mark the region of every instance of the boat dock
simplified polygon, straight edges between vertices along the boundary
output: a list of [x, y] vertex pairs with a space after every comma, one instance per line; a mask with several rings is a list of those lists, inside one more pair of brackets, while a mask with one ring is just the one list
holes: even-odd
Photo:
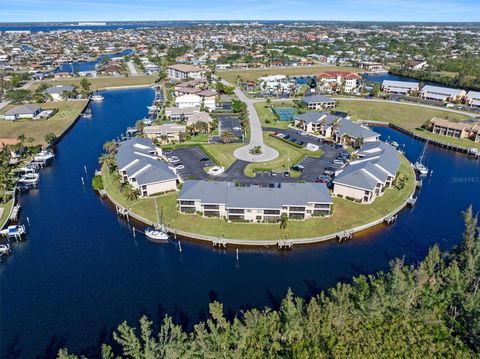
[[16, 204], [13, 208], [10, 214], [9, 220], [10, 219], [12, 221], [17, 221], [18, 219], [18, 215], [20, 211], [21, 208], [19, 204]]
[[339, 242], [340, 242], [344, 240], [348, 240], [352, 238], [353, 236], [352, 232], [347, 231], [343, 231], [338, 233], [337, 232], [336, 236]]
[[390, 225], [397, 221], [397, 216], [396, 214], [391, 216], [390, 216], [386, 218], [384, 219], [386, 220], [384, 220], [387, 225]]
[[214, 247], [223, 248], [227, 248], [227, 241], [224, 239], [215, 239], [217, 240], [212, 240], [212, 246]]
[[280, 250], [292, 250], [293, 248], [293, 243], [291, 241], [287, 240], [282, 240], [277, 242], [277, 249]]

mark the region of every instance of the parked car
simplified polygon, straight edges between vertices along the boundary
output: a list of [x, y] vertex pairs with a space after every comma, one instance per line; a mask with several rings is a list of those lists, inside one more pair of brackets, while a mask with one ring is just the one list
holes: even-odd
[[289, 139], [291, 136], [288, 134], [286, 134], [286, 136], [285, 134], [283, 138], [285, 139]]
[[287, 171], [284, 172], [284, 177], [290, 177], [290, 173]]
[[167, 157], [167, 161], [171, 163], [178, 162], [179, 160], [180, 159], [176, 156], [171, 156], [173, 157]]
[[301, 172], [304, 170], [304, 166], [300, 165], [297, 164], [297, 165], [292, 166], [292, 170], [298, 171]]
[[304, 142], [299, 140], [298, 142], [297, 140], [297, 144], [303, 146], [304, 144]]
[[185, 168], [184, 165], [180, 164], [178, 165], [177, 165], [174, 167], [178, 170], [181, 170]]
[[330, 182], [331, 179], [330, 176], [326, 175], [322, 175], [316, 178], [315, 182], [320, 183], [326, 183]]
[[331, 176], [335, 174], [335, 171], [330, 169], [325, 169], [323, 173], [324, 175]]
[[199, 159], [201, 160], [199, 161], [204, 162], [209, 161], [209, 158], [205, 157], [203, 157]]
[[342, 166], [346, 164], [346, 162], [342, 160], [338, 159], [336, 159], [332, 161], [333, 164]]
[[335, 149], [342, 149], [343, 147], [343, 145], [341, 144], [335, 144]]

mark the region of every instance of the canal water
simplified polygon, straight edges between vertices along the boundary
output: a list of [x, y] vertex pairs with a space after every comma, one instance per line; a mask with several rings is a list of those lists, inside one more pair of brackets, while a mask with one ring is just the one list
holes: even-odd
[[[461, 211], [473, 203], [480, 210], [480, 163], [460, 154], [433, 147], [427, 150], [428, 165], [435, 173], [425, 181], [416, 206], [401, 213], [397, 222], [390, 227], [379, 227], [344, 243], [330, 242], [314, 246], [296, 247], [290, 252], [259, 249], [240, 250], [238, 263], [234, 250], [214, 250], [208, 245], [183, 241], [181, 254], [173, 244], [153, 244], [139, 234], [134, 238], [128, 225], [119, 219], [112, 208], [92, 191], [89, 184], [104, 142], [115, 137], [146, 114], [146, 108], [153, 100], [153, 91], [149, 89], [126, 90], [101, 92], [105, 99], [102, 103], [91, 103], [93, 119], [80, 119], [58, 145], [53, 165], [42, 171], [40, 189], [21, 196], [21, 222], [26, 223], [30, 219], [28, 239], [13, 246], [13, 255], [0, 263], [1, 327], [1, 358], [53, 358], [58, 349], [65, 346], [78, 353], [99, 354], [99, 343], [104, 342], [115, 327], [124, 320], [134, 323], [143, 314], [148, 314], [157, 324], [166, 313], [187, 328], [207, 317], [208, 303], [214, 299], [223, 302], [228, 315], [252, 307], [277, 306], [289, 287], [298, 295], [308, 297], [341, 281], [350, 281], [352, 276], [387, 270], [390, 260], [400, 257], [411, 263], [421, 259], [435, 242], [447, 250], [459, 242], [463, 230]], [[376, 128], [385, 140], [389, 137], [404, 145], [407, 157], [414, 162], [423, 148], [423, 143], [387, 128]], [[84, 188], [80, 177], [86, 177]]]
[[130, 49], [126, 49], [118, 53], [110, 54], [106, 54], [101, 56], [94, 61], [85, 61], [61, 64], [55, 71], [57, 73], [63, 72], [74, 73], [78, 72], [91, 71], [95, 70], [97, 65], [105, 59], [111, 59], [116, 57], [120, 57], [127, 56], [133, 54], [133, 51]]

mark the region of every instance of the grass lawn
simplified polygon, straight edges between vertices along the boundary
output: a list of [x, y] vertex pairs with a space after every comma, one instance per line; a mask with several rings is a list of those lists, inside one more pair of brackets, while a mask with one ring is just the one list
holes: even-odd
[[418, 106], [414, 106], [402, 104], [376, 102], [367, 100], [363, 101], [345, 101], [339, 100], [336, 110], [341, 111], [350, 112], [353, 118], [357, 119], [375, 121], [383, 121], [388, 122], [409, 130], [420, 131], [422, 135], [448, 143], [462, 145], [468, 147], [475, 147], [480, 148], [480, 144], [476, 144], [472, 141], [467, 139], [456, 139], [448, 137], [435, 135], [429, 132], [418, 130], [422, 125], [433, 117], [447, 118], [450, 120], [467, 120], [469, 116], [446, 111], [439, 109], [435, 109]]
[[[290, 123], [289, 121], [278, 121], [277, 117], [273, 113], [271, 109], [267, 106], [266, 102], [259, 102], [254, 104], [255, 109], [258, 115], [261, 122], [262, 127], [273, 127], [283, 129], [287, 128]], [[293, 101], [287, 101], [283, 102], [272, 102], [270, 106], [277, 107], [293, 107]], [[269, 119], [270, 123], [265, 122]]]
[[[0, 121], [0, 136], [4, 138], [16, 138], [22, 134], [26, 136], [26, 138], [31, 137], [35, 139], [32, 145], [38, 144], [43, 145], [45, 144], [44, 136], [49, 133], [53, 133], [58, 137], [73, 123], [83, 110], [87, 104], [87, 100], [71, 100], [69, 101], [63, 101], [49, 102], [39, 105], [44, 109], [58, 109], [57, 113], [49, 119], [41, 120], [33, 120], [25, 119], [14, 121]], [[5, 112], [15, 105], [7, 105], [1, 112]]]
[[3, 228], [3, 227], [8, 219], [10, 212], [14, 202], [14, 200], [13, 198], [8, 201], [8, 202], [4, 204], [0, 204], [0, 213], [1, 211], [0, 220], [0, 229]]
[[352, 67], [337, 66], [329, 65], [315, 65], [311, 66], [288, 67], [284, 68], [271, 68], [249, 69], [244, 69], [221, 71], [217, 71], [216, 75], [224, 79], [233, 84], [237, 81], [238, 75], [242, 81], [256, 81], [260, 77], [264, 76], [281, 74], [286, 75], [311, 75], [325, 71], [343, 71], [360, 72], [364, 72], [364, 70]]
[[[91, 84], [91, 88], [98, 90], [114, 87], [134, 86], [147, 85], [153, 85], [156, 76], [150, 75], [140, 75], [138, 76], [132, 76], [128, 77], [122, 76], [109, 76], [93, 78], [87, 78]], [[44, 83], [50, 86], [62, 85], [69, 84], [79, 86], [82, 78], [80, 77], [74, 77], [72, 78], [59, 79], [51, 80], [45, 80], [37, 81], [33, 83], [30, 89], [34, 90]]]
[[217, 164], [221, 166], [225, 167], [225, 169], [229, 168], [236, 160], [235, 155], [234, 157], [233, 153], [237, 148], [247, 145], [243, 143], [232, 143], [230, 144], [205, 144], [200, 147], [205, 153], [208, 156]]
[[279, 152], [279, 157], [271, 161], [266, 162], [252, 163], [246, 166], [244, 171], [245, 175], [253, 177], [255, 172], [262, 171], [272, 171], [284, 172], [292, 166], [302, 160], [306, 156], [318, 157], [322, 155], [322, 151], [318, 151], [312, 152], [305, 149], [300, 149], [271, 136], [269, 136], [270, 132], [264, 132], [264, 141], [267, 146], [274, 148]]
[[[415, 185], [415, 176], [407, 161], [402, 156], [402, 164], [399, 170], [400, 176], [407, 176], [406, 184], [403, 189], [389, 188], [383, 196], [379, 198], [372, 204], [358, 204], [344, 199], [334, 198], [333, 215], [325, 218], [314, 218], [304, 221], [290, 220], [286, 229], [280, 229], [279, 224], [233, 223], [227, 223], [224, 219], [214, 218], [204, 218], [198, 215], [188, 215], [180, 214], [176, 207], [176, 201], [179, 193], [170, 193], [165, 195], [157, 196], [157, 204], [159, 208], [163, 208], [163, 215], [166, 225], [177, 229], [212, 236], [229, 238], [259, 240], [276, 239], [317, 237], [352, 228], [379, 219], [395, 209], [408, 199]], [[132, 202], [128, 202], [118, 189], [117, 185], [112, 182], [112, 177], [104, 171], [103, 175], [105, 188], [113, 198], [133, 211], [151, 220], [156, 221], [154, 198], [143, 199]]]
[[210, 134], [199, 134], [197, 135], [191, 136], [190, 140], [188, 141], [193, 142], [208, 142], [208, 137], [209, 139]]

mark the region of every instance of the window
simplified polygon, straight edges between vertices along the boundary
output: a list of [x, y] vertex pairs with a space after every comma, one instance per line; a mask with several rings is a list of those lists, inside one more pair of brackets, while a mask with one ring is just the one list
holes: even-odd
[[269, 215], [278, 215], [280, 214], [280, 210], [264, 210], [264, 214]]
[[183, 205], [192, 206], [194, 205], [194, 201], [182, 201], [184, 200], [180, 201], [180, 204]]
[[305, 211], [305, 207], [292, 207], [294, 206], [290, 207], [290, 211], [299, 212], [303, 212]]

